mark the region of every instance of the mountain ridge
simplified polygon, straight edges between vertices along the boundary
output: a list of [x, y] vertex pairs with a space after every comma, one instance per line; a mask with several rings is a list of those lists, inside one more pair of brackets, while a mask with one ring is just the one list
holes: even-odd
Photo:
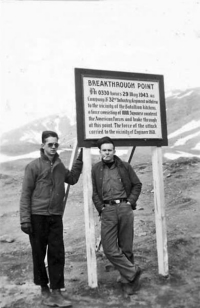
[[[200, 130], [200, 88], [193, 88], [182, 91], [173, 91], [170, 96], [166, 97], [167, 126], [169, 145], [168, 147], [164, 147], [166, 151], [174, 152], [175, 151], [188, 151], [193, 155], [197, 155], [199, 150]], [[41, 140], [41, 132], [45, 130], [53, 130], [57, 132], [59, 136], [59, 141], [61, 145], [61, 148], [72, 148], [76, 137], [76, 124], [71, 124], [70, 118], [65, 114], [57, 114], [38, 119], [31, 122], [18, 128], [2, 134], [1, 139], [1, 153], [7, 155], [17, 155], [29, 153], [38, 150]]]

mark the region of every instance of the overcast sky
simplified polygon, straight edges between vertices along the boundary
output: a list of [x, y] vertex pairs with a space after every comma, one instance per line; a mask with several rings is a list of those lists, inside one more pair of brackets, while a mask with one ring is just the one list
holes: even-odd
[[186, 89], [192, 87], [200, 86], [200, 0], [166, 0], [93, 1], [1, 1], [1, 27], [2, 31], [1, 42], [1, 78], [1, 132], [5, 132], [38, 118], [55, 113], [62, 113], [74, 116], [75, 112], [75, 96], [74, 67], [108, 70], [160, 74], [164, 75], [165, 87], [166, 92], [177, 89]]

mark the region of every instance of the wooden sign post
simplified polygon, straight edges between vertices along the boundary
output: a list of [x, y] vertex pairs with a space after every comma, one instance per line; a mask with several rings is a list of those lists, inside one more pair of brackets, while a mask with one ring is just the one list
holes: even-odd
[[120, 146], [133, 148], [130, 154], [129, 162], [130, 162], [136, 146], [146, 146], [153, 147], [152, 156], [154, 187], [154, 192], [156, 223], [157, 245], [159, 273], [164, 276], [168, 276], [168, 262], [167, 245], [166, 226], [164, 208], [164, 187], [162, 173], [162, 154], [161, 147], [168, 145], [165, 101], [164, 92], [164, 80], [162, 75], [107, 71], [76, 68], [75, 73], [77, 120], [78, 146], [84, 148], [84, 166], [83, 170], [84, 188], [84, 198], [87, 258], [88, 266], [88, 284], [92, 287], [97, 287], [96, 261], [95, 252], [95, 241], [92, 196], [91, 167], [90, 148], [95, 147], [98, 139], [108, 135], [114, 142], [116, 147]]
[[84, 147], [83, 152], [83, 182], [84, 204], [85, 224], [86, 246], [87, 261], [88, 277], [88, 285], [92, 288], [96, 288], [98, 284], [97, 279], [97, 266], [95, 248], [95, 227], [93, 211], [92, 194], [91, 170], [92, 163], [91, 162], [91, 153], [90, 149]]
[[158, 260], [158, 264], [159, 274], [164, 276], [168, 276], [169, 272], [168, 265], [167, 239], [166, 225], [165, 210], [164, 187], [163, 177], [162, 160], [162, 147], [152, 147], [152, 167], [153, 171], [154, 193], [155, 216], [156, 229], [157, 247]]

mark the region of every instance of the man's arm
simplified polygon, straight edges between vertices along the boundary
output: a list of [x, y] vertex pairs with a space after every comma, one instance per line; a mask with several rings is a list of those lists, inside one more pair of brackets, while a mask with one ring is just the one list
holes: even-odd
[[94, 204], [96, 208], [99, 213], [100, 216], [102, 211], [102, 210], [104, 206], [103, 201], [99, 196], [98, 192], [97, 185], [95, 178], [95, 172], [93, 167], [92, 169], [92, 184], [93, 188], [92, 199]]
[[21, 197], [20, 200], [20, 223], [24, 225], [25, 226], [24, 224], [31, 224], [31, 197], [35, 187], [35, 182], [36, 178], [34, 170], [32, 169], [30, 165], [27, 165], [25, 169], [25, 172], [23, 180]]
[[133, 166], [129, 165], [128, 168], [130, 178], [132, 186], [132, 188], [130, 194], [127, 199], [131, 204], [133, 209], [137, 208], [136, 207], [136, 202], [138, 199], [141, 192], [142, 184], [139, 179], [132, 167]]
[[82, 147], [79, 153], [77, 158], [73, 164], [72, 169], [70, 170], [66, 169], [65, 174], [65, 182], [71, 185], [73, 185], [77, 183], [79, 179], [82, 169], [83, 166], [82, 155], [83, 157], [82, 150], [83, 152]]

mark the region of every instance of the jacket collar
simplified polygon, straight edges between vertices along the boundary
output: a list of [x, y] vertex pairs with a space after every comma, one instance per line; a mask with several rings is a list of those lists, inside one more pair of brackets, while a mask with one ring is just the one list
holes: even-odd
[[[122, 161], [118, 156], [114, 155], [114, 161], [116, 166], [123, 165], [122, 162]], [[103, 160], [101, 161], [103, 166], [107, 165], [106, 164]]]
[[[45, 155], [43, 147], [42, 149], [41, 147], [40, 152], [41, 158], [45, 160], [50, 161], [47, 155]], [[56, 153], [53, 158], [52, 163], [54, 163], [59, 157], [58, 153]]]

